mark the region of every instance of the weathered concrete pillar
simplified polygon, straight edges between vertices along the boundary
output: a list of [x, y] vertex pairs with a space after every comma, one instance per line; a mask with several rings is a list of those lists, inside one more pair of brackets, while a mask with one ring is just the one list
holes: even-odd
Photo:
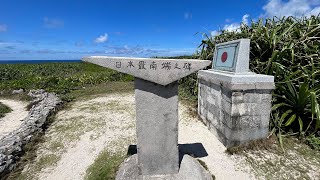
[[142, 175], [163, 174], [177, 174], [179, 169], [178, 138], [178, 83], [176, 81], [166, 86], [164, 86], [148, 81], [139, 78], [135, 78], [135, 90], [137, 129], [138, 155], [138, 163], [139, 169]]

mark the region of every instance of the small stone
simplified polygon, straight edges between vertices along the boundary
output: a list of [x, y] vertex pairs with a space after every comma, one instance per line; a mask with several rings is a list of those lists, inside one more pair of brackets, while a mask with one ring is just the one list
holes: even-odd
[[18, 89], [20, 90], [14, 90], [13, 89], [12, 94], [21, 94], [25, 91], [22, 89]]

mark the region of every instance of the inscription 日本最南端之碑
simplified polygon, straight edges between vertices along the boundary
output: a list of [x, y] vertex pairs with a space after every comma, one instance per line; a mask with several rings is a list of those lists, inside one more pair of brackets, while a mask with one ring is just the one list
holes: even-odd
[[168, 59], [146, 58], [138, 58], [118, 57], [96, 56], [92, 56], [83, 58], [83, 62], [84, 61], [96, 64], [105, 67], [110, 68], [123, 73], [129, 74], [135, 77], [139, 78], [156, 83], [162, 85], [167, 85], [184, 77], [204, 67], [208, 66], [211, 62], [206, 60], [184, 59]]
[[126, 63], [119, 61], [116, 62], [114, 67], [118, 69], [122, 68], [123, 65], [126, 68], [135, 68], [138, 70], [147, 70], [147, 68], [151, 70], [156, 70], [159, 68], [165, 70], [179, 69], [188, 70], [192, 70], [192, 63], [186, 62], [188, 63], [173, 63], [168, 61], [166, 62], [158, 63], [154, 61], [149, 62], [147, 61], [140, 61], [136, 62], [136, 64], [132, 61], [124, 62]]

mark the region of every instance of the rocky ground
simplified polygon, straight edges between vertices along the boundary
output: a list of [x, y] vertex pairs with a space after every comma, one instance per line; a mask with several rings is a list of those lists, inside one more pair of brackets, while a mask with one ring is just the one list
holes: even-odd
[[[36, 152], [37, 158], [26, 165], [19, 179], [85, 179], [88, 174], [87, 170], [101, 152], [106, 151], [111, 153], [126, 154], [128, 146], [136, 144], [135, 123], [135, 109], [134, 94], [132, 93], [121, 93], [105, 94], [74, 102], [68, 107], [58, 113], [44, 136], [44, 141], [39, 147]], [[193, 155], [204, 162], [211, 173], [218, 179], [320, 179], [320, 175], [318, 170], [320, 167], [320, 159], [315, 157], [320, 157], [315, 151], [310, 151], [304, 146], [297, 143], [286, 153], [280, 153], [275, 151], [265, 150], [254, 150], [241, 152], [236, 155], [230, 155], [226, 152], [226, 148], [207, 129], [196, 116], [191, 115], [189, 106], [181, 103], [179, 105], [179, 144], [189, 144], [197, 146], [183, 146], [187, 149], [197, 148], [203, 152], [198, 155], [196, 153]], [[314, 155], [310, 155], [310, 152], [314, 152]], [[195, 152], [193, 149], [191, 153]]]

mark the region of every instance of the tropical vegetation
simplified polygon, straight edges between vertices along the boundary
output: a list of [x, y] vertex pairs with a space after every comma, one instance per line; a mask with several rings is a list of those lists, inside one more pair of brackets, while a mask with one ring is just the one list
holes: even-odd
[[124, 74], [120, 73], [116, 71], [98, 66], [90, 63], [74, 62], [72, 63], [56, 63], [34, 64], [4, 64], [0, 65], [0, 91], [2, 91], [2, 94], [10, 94], [13, 89], [23, 89], [27, 91], [31, 89], [45, 89], [46, 91], [58, 93], [63, 99], [63, 100], [70, 101], [73, 99], [72, 95], [72, 91], [99, 84], [112, 81], [132, 81], [134, 77]]

